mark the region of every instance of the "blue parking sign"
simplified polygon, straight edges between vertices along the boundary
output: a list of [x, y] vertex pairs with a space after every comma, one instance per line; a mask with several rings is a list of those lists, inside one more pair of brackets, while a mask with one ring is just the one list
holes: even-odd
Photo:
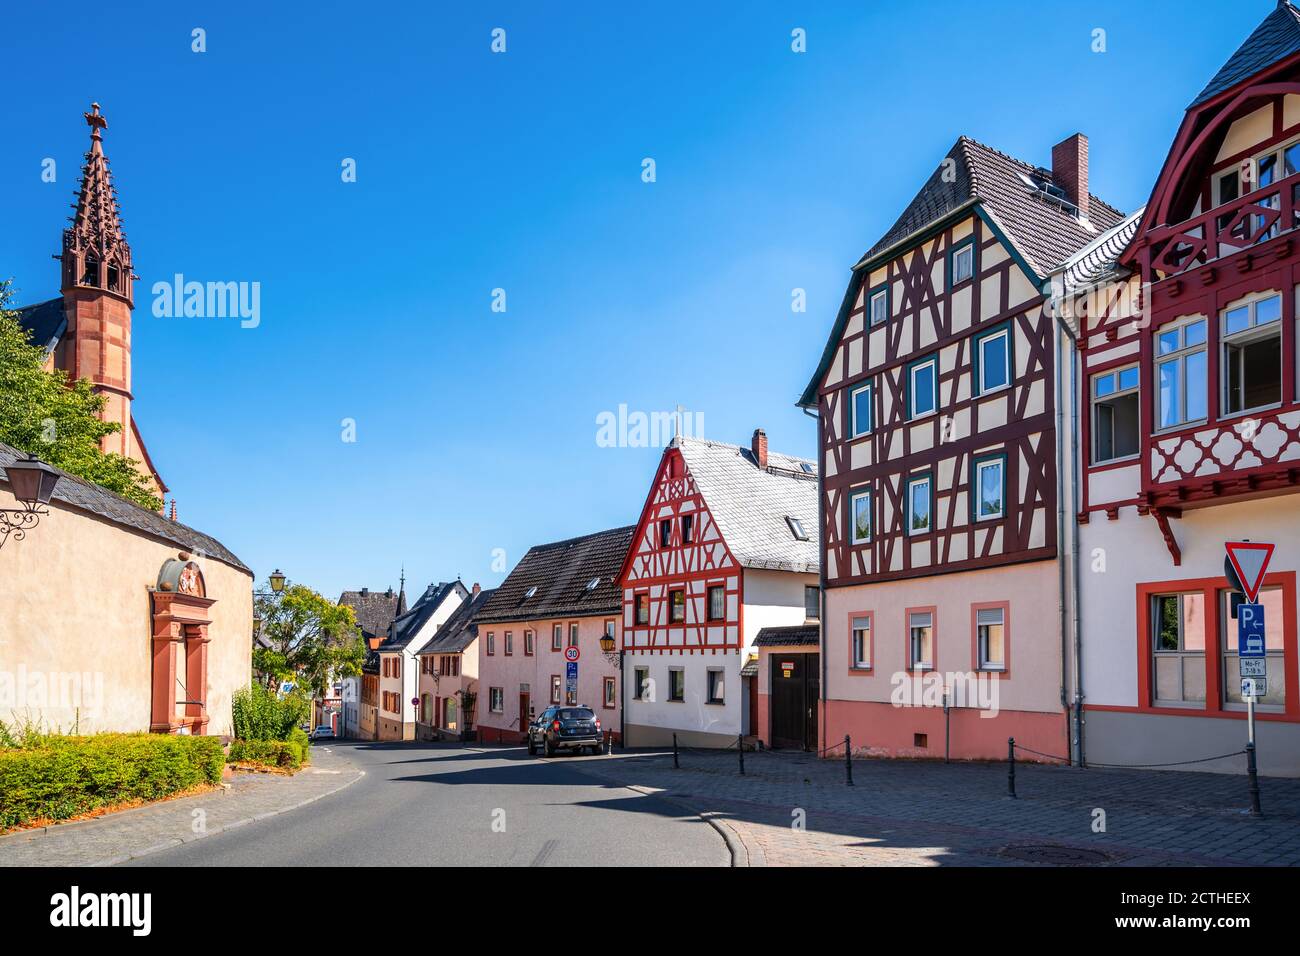
[[1237, 608], [1238, 638], [1238, 653], [1240, 658], [1256, 658], [1265, 656], [1265, 612], [1262, 604], [1241, 603]]
[[566, 663], [566, 692], [573, 694], [577, 694], [578, 672], [578, 662], [572, 661]]

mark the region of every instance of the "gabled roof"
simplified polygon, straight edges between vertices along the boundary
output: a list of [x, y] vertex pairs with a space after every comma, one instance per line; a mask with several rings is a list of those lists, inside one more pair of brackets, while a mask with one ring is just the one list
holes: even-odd
[[47, 354], [54, 349], [67, 328], [67, 319], [65, 314], [63, 297], [16, 309], [18, 322], [28, 332], [30, 344], [44, 348]]
[[354, 591], [346, 591], [342, 593], [337, 603], [348, 605], [354, 609], [356, 620], [365, 635], [386, 635], [389, 626], [395, 618], [406, 611], [404, 592], [395, 594], [391, 587], [384, 591], [375, 591], [365, 588]]
[[496, 589], [483, 590], [462, 602], [458, 608], [424, 645], [414, 653], [421, 654], [451, 654], [463, 652], [477, 636], [477, 625], [474, 621], [474, 617], [485, 605]]
[[457, 580], [452, 582], [441, 582], [429, 585], [424, 593], [406, 613], [395, 618], [389, 626], [387, 638], [380, 644], [377, 650], [382, 653], [391, 653], [407, 649], [409, 644], [417, 637], [424, 626], [445, 602], [454, 595], [459, 595], [462, 602], [468, 595], [468, 590]]
[[[810, 460], [769, 452], [767, 468], [760, 468], [750, 448], [694, 438], [677, 437], [672, 445], [679, 449], [692, 478], [733, 557], [742, 567], [816, 573], [819, 568], [819, 538], [816, 464]], [[796, 539], [786, 517], [798, 519], [809, 540]]]
[[[56, 468], [60, 476], [53, 495], [53, 500], [99, 517], [117, 525], [131, 529], [217, 560], [250, 574], [250, 569], [218, 540], [176, 521], [144, 508], [113, 492]], [[27, 456], [11, 446], [0, 443], [0, 469]], [[7, 485], [7, 480], [0, 478], [0, 483]]]
[[[475, 618], [478, 624], [562, 617], [575, 617], [622, 614], [622, 593], [617, 577], [632, 540], [636, 526], [628, 526], [532, 547], [496, 590]], [[593, 581], [597, 582], [594, 588], [587, 587]]]
[[1192, 109], [1274, 64], [1300, 52], [1300, 12], [1291, 3], [1281, 0], [1221, 68], [1188, 108]]

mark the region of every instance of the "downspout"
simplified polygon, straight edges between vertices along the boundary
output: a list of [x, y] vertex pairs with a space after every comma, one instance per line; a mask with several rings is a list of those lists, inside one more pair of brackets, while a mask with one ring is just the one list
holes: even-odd
[[[1075, 653], [1075, 745], [1078, 767], [1086, 768], [1084, 739], [1082, 658], [1081, 639], [1081, 577], [1079, 563], [1079, 529], [1077, 520], [1073, 527], [1073, 620], [1072, 625]], [[1072, 432], [1076, 437], [1079, 433], [1078, 410], [1078, 347], [1071, 349], [1071, 385], [1073, 398], [1072, 405]], [[1072, 461], [1074, 512], [1076, 516], [1081, 506], [1080, 491], [1080, 470], [1079, 461], [1083, 450], [1079, 449]]]
[[819, 578], [819, 654], [820, 662], [819, 703], [820, 711], [819, 726], [820, 750], [824, 752], [826, 748], [826, 704], [828, 665], [825, 645], [825, 624], [827, 612], [826, 583], [826, 563], [824, 558], [826, 545], [825, 530], [824, 444], [822, 430], [822, 421], [818, 412], [803, 408], [805, 414], [817, 420], [818, 452], [818, 516], [819, 550], [818, 572]]
[[[1065, 539], [1065, 463], [1064, 459], [1066, 440], [1063, 428], [1064, 424], [1061, 345], [1062, 336], [1058, 328], [1053, 335], [1055, 347], [1055, 373], [1053, 377], [1054, 399], [1055, 403], [1056, 449], [1057, 544], [1058, 552], [1058, 609], [1061, 662], [1060, 702], [1065, 720], [1067, 758], [1072, 756], [1070, 746], [1070, 707], [1067, 686], [1067, 679], [1069, 660], [1069, 632], [1066, 605], [1067, 571], [1064, 553]], [[1055, 310], [1049, 300], [1048, 308]], [[1058, 326], [1065, 324], [1057, 321]]]

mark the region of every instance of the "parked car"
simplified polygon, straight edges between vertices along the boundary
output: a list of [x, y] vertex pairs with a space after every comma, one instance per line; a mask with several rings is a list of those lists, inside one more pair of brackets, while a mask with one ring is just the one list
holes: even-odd
[[333, 727], [329, 725], [319, 725], [311, 732], [310, 737], [312, 740], [335, 739], [336, 736]]
[[590, 708], [582, 706], [563, 706], [556, 705], [547, 708], [538, 719], [531, 723], [528, 732], [528, 753], [535, 756], [539, 749], [548, 757], [553, 756], [560, 749], [577, 750], [589, 749], [594, 754], [600, 753], [602, 737], [601, 723]]

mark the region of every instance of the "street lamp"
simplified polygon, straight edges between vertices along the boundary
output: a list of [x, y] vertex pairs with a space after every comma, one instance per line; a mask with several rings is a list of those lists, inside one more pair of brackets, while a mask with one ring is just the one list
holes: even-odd
[[26, 460], [18, 460], [3, 468], [13, 496], [24, 506], [19, 509], [0, 509], [0, 548], [12, 534], [15, 540], [23, 540], [27, 531], [36, 526], [40, 518], [49, 513], [47, 506], [59, 479], [59, 474], [54, 468], [30, 455]]
[[624, 705], [625, 689], [625, 682], [623, 677], [624, 663], [624, 652], [616, 650], [616, 640], [611, 628], [605, 632], [599, 640], [599, 647], [606, 660], [612, 665], [616, 666], [619, 672], [618, 685], [618, 703], [620, 730], [620, 746], [625, 747], [625, 709]]
[[278, 594], [283, 591], [286, 579], [284, 574], [278, 568], [269, 575], [269, 581], [272, 591]]

